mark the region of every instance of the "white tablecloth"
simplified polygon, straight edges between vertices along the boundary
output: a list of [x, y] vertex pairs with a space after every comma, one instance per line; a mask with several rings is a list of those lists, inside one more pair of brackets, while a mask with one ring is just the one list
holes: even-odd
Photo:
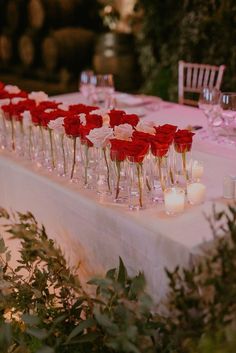
[[[203, 213], [211, 214], [213, 202], [219, 210], [226, 207], [226, 203], [222, 198], [222, 189], [223, 179], [226, 174], [236, 174], [236, 152], [235, 147], [223, 146], [207, 142], [202, 142], [196, 137], [193, 149], [195, 158], [203, 161], [205, 169], [203, 180], [207, 187], [207, 201], [201, 206], [188, 206], [185, 212], [181, 215], [173, 217], [166, 216], [162, 205], [137, 212], [131, 212], [124, 206], [99, 201], [91, 191], [85, 190], [79, 190], [77, 186], [67, 181], [16, 157], [13, 153], [1, 152], [0, 159], [0, 205], [14, 210], [25, 211], [29, 210], [45, 225], [49, 235], [56, 240], [57, 244], [62, 248], [71, 265], [80, 264], [80, 275], [86, 280], [94, 274], [102, 274], [107, 270], [118, 265], [119, 255], [123, 260], [130, 274], [134, 274], [138, 271], [144, 271], [147, 281], [149, 290], [157, 302], [167, 291], [167, 279], [163, 268], [173, 269], [177, 265], [185, 265], [189, 263], [190, 256], [198, 251], [201, 246], [212, 239], [210, 228]], [[172, 123], [182, 127], [189, 125], [205, 125], [204, 117], [198, 109], [162, 102], [160, 109], [149, 113], [143, 119], [155, 120], [161, 123]], [[70, 102], [77, 102], [80, 98], [75, 94], [58, 97], [59, 101]]]

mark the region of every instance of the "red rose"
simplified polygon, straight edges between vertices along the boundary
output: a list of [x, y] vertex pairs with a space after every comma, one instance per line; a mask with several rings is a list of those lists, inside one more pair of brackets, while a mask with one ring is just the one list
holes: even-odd
[[92, 125], [97, 128], [102, 127], [103, 123], [103, 121], [102, 116], [98, 115], [99, 114], [95, 114], [89, 115], [91, 114], [86, 114], [86, 125]]
[[23, 91], [21, 91], [18, 93], [8, 93], [8, 92], [4, 90], [4, 87], [3, 90], [0, 91], [0, 99], [4, 99], [9, 98], [9, 99], [18, 98], [27, 98], [28, 96], [27, 92]]
[[4, 113], [4, 115], [5, 119], [10, 120], [11, 120], [13, 115], [14, 115], [14, 106], [11, 102], [10, 104], [5, 105], [4, 104], [1, 108]]
[[160, 126], [159, 126], [155, 128], [157, 132], [160, 132], [164, 134], [174, 134], [176, 132], [177, 128], [177, 126], [169, 124], [165, 124]]
[[149, 143], [139, 140], [135, 140], [131, 141], [126, 141], [126, 144], [125, 149], [128, 159], [133, 162], [140, 163], [142, 162], [147, 153], [149, 149]]
[[192, 139], [195, 134], [188, 130], [179, 130], [175, 133], [174, 140], [175, 150], [180, 153], [183, 153], [191, 150], [192, 144]]
[[76, 116], [68, 116], [64, 118], [64, 125], [65, 131], [68, 136], [77, 137], [80, 135], [80, 119]]
[[92, 111], [98, 109], [98, 107], [94, 106], [89, 106], [82, 104], [73, 104], [75, 105], [70, 105], [69, 110], [75, 114], [79, 114], [78, 115], [82, 113], [87, 114], [88, 114]]
[[27, 110], [30, 111], [36, 107], [36, 104], [34, 100], [28, 99], [24, 99], [26, 100], [21, 101], [16, 104], [13, 105], [14, 113], [14, 119], [16, 119], [18, 121], [22, 121], [23, 118], [22, 113]]
[[121, 118], [121, 124], [123, 124], [127, 123], [133, 126], [134, 127], [138, 124], [139, 120], [139, 119], [138, 115], [134, 114], [123, 114]]
[[4, 88], [5, 84], [4, 83], [0, 81], [0, 90], [1, 92]]
[[87, 135], [89, 134], [92, 129], [96, 128], [97, 127], [91, 124], [87, 124], [84, 126], [85, 125], [80, 125], [79, 129], [79, 133], [81, 141], [82, 144], [86, 144], [88, 147], [92, 147], [93, 145], [93, 144], [88, 138], [87, 140]]
[[124, 161], [126, 157], [125, 147], [126, 143], [126, 141], [122, 140], [115, 139], [111, 139], [110, 142], [111, 146], [110, 147], [110, 152], [111, 160], [114, 161]]
[[161, 144], [166, 144], [170, 145], [173, 141], [174, 137], [174, 135], [170, 134], [164, 134], [160, 132], [157, 132], [154, 138], [152, 139], [155, 141], [159, 142]]
[[43, 111], [49, 109], [57, 109], [59, 104], [60, 104], [60, 103], [52, 101], [43, 101], [39, 103], [37, 107], [37, 109], [40, 109], [38, 110]]
[[120, 110], [111, 110], [108, 114], [110, 118], [110, 127], [114, 128], [114, 126], [117, 126], [121, 124], [121, 120], [122, 116], [126, 113], [124, 111]]
[[151, 142], [155, 137], [154, 135], [140, 131], [137, 131], [135, 130], [132, 135], [132, 139], [135, 140], [140, 140], [148, 143], [152, 143]]
[[157, 157], [161, 157], [165, 156], [168, 152], [169, 148], [170, 145], [167, 143], [161, 143], [157, 141], [159, 140], [153, 140], [151, 143], [151, 150], [153, 155]]
[[60, 117], [66, 117], [71, 116], [71, 112], [67, 112], [63, 110], [59, 109], [55, 109], [55, 110], [48, 112], [41, 112], [41, 125], [45, 127], [47, 127], [49, 122], [56, 119]]

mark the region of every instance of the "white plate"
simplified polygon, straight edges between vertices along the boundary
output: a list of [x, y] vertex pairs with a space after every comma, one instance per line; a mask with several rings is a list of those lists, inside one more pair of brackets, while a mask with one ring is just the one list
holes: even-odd
[[162, 100], [158, 97], [147, 96], [141, 95], [134, 95], [123, 93], [116, 93], [115, 96], [116, 104], [117, 108], [134, 107], [142, 106], [159, 102]]

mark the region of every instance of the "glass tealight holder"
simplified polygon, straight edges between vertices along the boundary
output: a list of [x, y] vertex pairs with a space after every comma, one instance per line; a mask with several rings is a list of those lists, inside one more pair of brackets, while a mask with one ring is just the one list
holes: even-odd
[[194, 205], [198, 205], [203, 203], [205, 199], [206, 193], [206, 188], [203, 184], [198, 182], [194, 182], [187, 185], [187, 197], [190, 204]]
[[185, 191], [183, 188], [177, 187], [172, 187], [164, 190], [164, 199], [165, 211], [167, 215], [176, 215], [181, 213], [184, 211], [185, 203]]
[[199, 182], [201, 179], [203, 175], [204, 171], [204, 165], [202, 161], [196, 160], [192, 160], [191, 163], [191, 177], [192, 181], [194, 181]]

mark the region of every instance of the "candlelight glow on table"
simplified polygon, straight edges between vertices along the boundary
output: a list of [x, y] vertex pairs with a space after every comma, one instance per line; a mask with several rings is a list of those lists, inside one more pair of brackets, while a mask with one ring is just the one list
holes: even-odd
[[197, 182], [195, 183], [191, 183], [188, 185], [187, 186], [187, 197], [189, 202], [193, 205], [198, 205], [204, 202], [206, 193], [206, 186], [201, 183], [197, 183]]
[[181, 213], [184, 211], [185, 199], [185, 193], [184, 189], [177, 187], [173, 187], [171, 188], [167, 188], [164, 192], [164, 198], [165, 210], [168, 215], [173, 215]]
[[191, 167], [192, 173], [192, 179], [197, 181], [201, 181], [200, 180], [203, 175], [204, 171], [204, 167], [202, 162], [197, 160], [193, 160], [192, 165], [192, 169]]

